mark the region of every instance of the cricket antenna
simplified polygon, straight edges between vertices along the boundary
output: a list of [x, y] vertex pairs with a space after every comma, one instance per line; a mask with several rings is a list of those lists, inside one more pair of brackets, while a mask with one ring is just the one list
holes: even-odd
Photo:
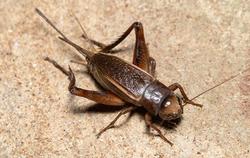
[[223, 84], [235, 78], [245, 72], [249, 70], [250, 70], [250, 68], [248, 68], [234, 75], [220, 83], [204, 91], [191, 99], [189, 100], [193, 100], [206, 93], [209, 91], [210, 91]]
[[35, 8], [35, 10], [47, 23], [59, 33], [62, 37], [60, 37], [58, 38], [72, 46], [73, 47], [81, 54], [86, 57], [90, 57], [93, 56], [94, 53], [91, 52], [83, 48], [69, 40], [54, 24], [37, 8]]

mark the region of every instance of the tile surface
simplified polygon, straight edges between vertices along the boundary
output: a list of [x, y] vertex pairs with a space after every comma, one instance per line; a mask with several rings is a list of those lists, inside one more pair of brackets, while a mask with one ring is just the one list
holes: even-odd
[[[176, 82], [182, 84], [190, 97], [194, 96], [234, 75], [250, 66], [250, 2], [242, 0], [235, 1], [231, 0], [213, 1], [198, 0], [184, 1], [171, 0], [165, 1], [108, 1], [98, 0], [88, 1], [74, 0], [56, 1], [9, 0], [0, 2], [0, 109], [0, 157], [128, 157], [150, 157], [154, 158], [171, 157], [185, 158], [198, 157], [249, 157], [250, 141], [250, 70], [243, 73], [236, 78], [194, 100], [205, 105], [202, 109], [186, 105], [183, 117], [184, 118], [175, 130], [161, 128], [166, 136], [175, 144], [172, 148], [158, 137], [148, 135], [143, 118], [143, 113], [134, 113], [129, 120], [124, 117], [117, 123], [118, 127], [107, 131], [97, 140], [95, 134], [115, 117], [119, 110], [95, 106], [93, 102], [83, 98], [72, 97], [67, 90], [68, 82], [66, 77], [42, 58], [48, 56], [56, 60], [61, 64], [66, 67], [70, 64], [76, 73], [77, 85], [87, 89], [96, 89], [93, 81], [88, 75], [84, 66], [71, 63], [70, 60], [79, 60], [76, 51], [56, 38], [58, 34], [45, 23], [34, 11], [35, 7], [39, 8], [67, 35], [75, 42], [86, 48], [90, 48], [89, 44], [81, 39], [81, 30], [71, 14], [76, 15], [84, 26], [89, 36], [105, 43], [109, 43], [118, 37], [135, 21], [141, 21], [144, 26], [145, 35], [151, 55], [157, 62], [157, 78], [167, 85]], [[117, 56], [131, 62], [134, 42], [134, 33], [132, 33], [126, 41], [121, 44], [120, 48], [127, 48]]]

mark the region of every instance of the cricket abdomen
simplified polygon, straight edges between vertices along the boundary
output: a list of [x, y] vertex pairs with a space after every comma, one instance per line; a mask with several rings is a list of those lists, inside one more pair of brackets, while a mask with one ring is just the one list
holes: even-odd
[[94, 77], [103, 87], [104, 88], [111, 91], [126, 101], [130, 102], [139, 101], [143, 94], [147, 86], [155, 80], [151, 75], [137, 67], [124, 61], [124, 60], [118, 58], [114, 56], [109, 55], [100, 53], [94, 55], [91, 59], [89, 67], [90, 71]]

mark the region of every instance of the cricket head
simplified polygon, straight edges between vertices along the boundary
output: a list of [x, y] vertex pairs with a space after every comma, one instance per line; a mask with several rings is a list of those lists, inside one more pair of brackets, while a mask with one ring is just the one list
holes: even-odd
[[163, 84], [156, 80], [153, 84], [149, 85], [145, 91], [143, 96], [140, 102], [143, 107], [150, 113], [155, 116], [159, 116], [162, 120], [173, 120], [178, 118], [182, 115], [183, 111], [182, 98], [180, 97]]
[[181, 99], [178, 95], [174, 94], [173, 94], [169, 96], [163, 101], [162, 105], [159, 111], [159, 117], [164, 120], [166, 121], [173, 120], [179, 118], [180, 118], [183, 113], [183, 107]]

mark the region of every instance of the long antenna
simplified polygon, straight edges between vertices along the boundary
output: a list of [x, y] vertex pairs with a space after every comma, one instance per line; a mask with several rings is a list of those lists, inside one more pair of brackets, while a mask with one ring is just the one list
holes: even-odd
[[204, 91], [191, 99], [189, 100], [193, 100], [206, 93], [209, 91], [210, 91], [223, 84], [235, 78], [241, 74], [249, 70], [250, 70], [250, 68], [249, 68], [245, 69], [245, 70], [238, 73], [234, 75], [220, 83]]

